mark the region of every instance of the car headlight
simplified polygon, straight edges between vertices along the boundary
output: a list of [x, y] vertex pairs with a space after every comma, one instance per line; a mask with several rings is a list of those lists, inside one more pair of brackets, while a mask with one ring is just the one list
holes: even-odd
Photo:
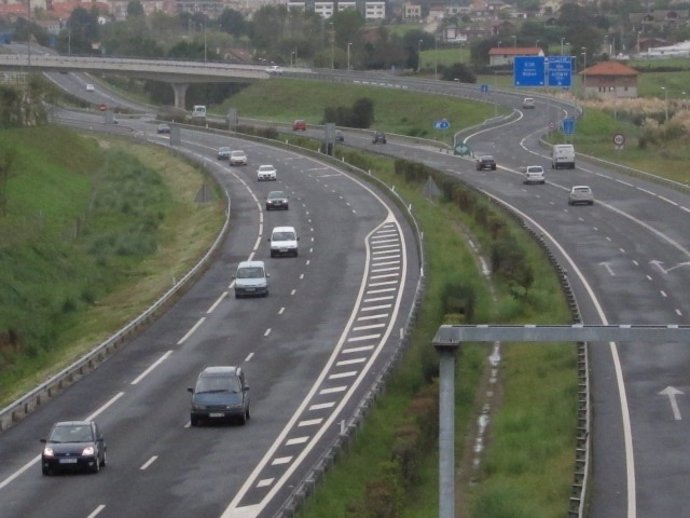
[[82, 452], [82, 456], [94, 456], [95, 452], [95, 450], [94, 446], [88, 446], [84, 448]]
[[45, 447], [43, 451], [43, 455], [47, 457], [53, 457], [54, 455], [54, 450], [50, 447]]

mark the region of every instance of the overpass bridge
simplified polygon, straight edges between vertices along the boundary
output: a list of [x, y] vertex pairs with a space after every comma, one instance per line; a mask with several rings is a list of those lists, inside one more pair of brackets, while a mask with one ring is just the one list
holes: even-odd
[[[175, 107], [184, 109], [186, 92], [191, 83], [226, 82], [246, 82], [269, 79], [272, 75], [261, 65], [246, 65], [209, 62], [116, 58], [50, 55], [46, 54], [26, 53], [28, 54], [0, 54], [0, 69], [45, 72], [73, 72], [114, 73], [144, 79], [168, 82], [173, 88], [175, 99]], [[310, 69], [290, 68], [291, 72], [309, 73]]]

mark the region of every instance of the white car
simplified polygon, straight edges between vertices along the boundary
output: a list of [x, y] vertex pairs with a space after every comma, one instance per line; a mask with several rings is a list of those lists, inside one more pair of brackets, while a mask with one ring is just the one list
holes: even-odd
[[268, 238], [270, 242], [270, 251], [271, 257], [282, 256], [287, 256], [291, 255], [297, 258], [298, 254], [298, 244], [299, 238], [294, 227], [290, 226], [280, 226], [278, 227], [274, 227], [271, 234], [271, 237]]
[[229, 165], [247, 165], [248, 161], [245, 152], [241, 150], [234, 150], [230, 152], [229, 161]]
[[571, 205], [581, 204], [592, 205], [594, 204], [594, 199], [592, 191], [589, 186], [581, 185], [576, 185], [571, 188], [569, 195], [568, 204]]
[[523, 184], [545, 184], [544, 168], [539, 165], [531, 165], [533, 166], [527, 166], [524, 170]]
[[86, 91], [90, 92], [94, 92], [95, 91], [95, 87], [94, 84], [89, 83], [87, 84], [86, 85]]
[[534, 109], [535, 107], [535, 99], [531, 97], [525, 97], [523, 100], [522, 105], [523, 109]]
[[276, 65], [272, 65], [274, 66], [270, 66], [265, 69], [267, 73], [275, 75], [280, 75], [284, 72], [283, 71], [281, 67]]
[[246, 296], [261, 296], [266, 297], [269, 293], [269, 284], [268, 280], [270, 276], [266, 271], [264, 261], [241, 261], [238, 266], [235, 275], [233, 276], [234, 282], [235, 297], [240, 298]]
[[257, 177], [258, 181], [277, 181], [277, 173], [276, 168], [272, 165], [260, 165], [257, 171]]

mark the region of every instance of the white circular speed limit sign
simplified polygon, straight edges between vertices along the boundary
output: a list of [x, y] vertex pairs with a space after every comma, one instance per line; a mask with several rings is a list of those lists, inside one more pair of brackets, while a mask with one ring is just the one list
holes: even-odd
[[619, 133], [620, 134], [615, 134], [613, 138], [613, 143], [617, 146], [623, 146], [625, 143], [625, 137], [624, 135]]

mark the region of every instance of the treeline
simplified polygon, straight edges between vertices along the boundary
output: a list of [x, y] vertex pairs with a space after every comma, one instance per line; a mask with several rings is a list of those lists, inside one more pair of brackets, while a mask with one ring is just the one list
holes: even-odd
[[25, 83], [19, 83], [15, 86], [0, 83], [0, 129], [33, 126], [37, 126], [47, 123], [48, 116], [45, 104], [51, 100], [53, 96], [52, 90], [41, 76], [35, 75], [28, 75]]

